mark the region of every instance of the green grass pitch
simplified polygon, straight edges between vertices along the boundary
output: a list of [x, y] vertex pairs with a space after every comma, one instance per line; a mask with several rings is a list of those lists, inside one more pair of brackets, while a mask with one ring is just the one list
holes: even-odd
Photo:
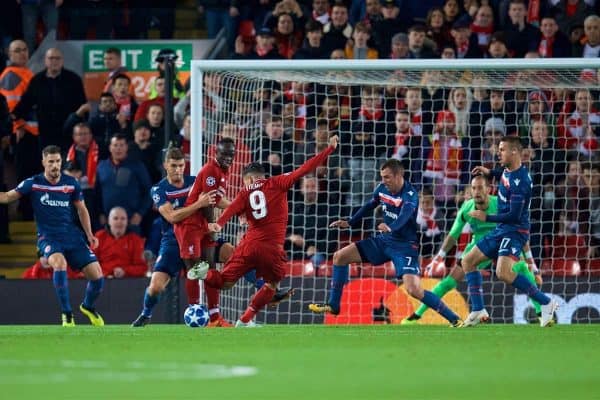
[[184, 326], [152, 325], [142, 329], [134, 329], [127, 326], [108, 326], [101, 328], [80, 325], [74, 328], [54, 326], [0, 326], [0, 398], [5, 399], [109, 399], [113, 400], [152, 399], [430, 399], [577, 399], [600, 398], [600, 325], [566, 325], [545, 329], [534, 326], [491, 325], [468, 329], [455, 329], [439, 326], [312, 326], [308, 325], [266, 326], [260, 329], [192, 329]]

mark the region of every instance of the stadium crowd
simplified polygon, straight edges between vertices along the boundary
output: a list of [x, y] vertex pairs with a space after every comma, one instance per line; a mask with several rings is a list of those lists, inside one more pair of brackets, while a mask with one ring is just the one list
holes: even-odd
[[[474, 74], [460, 87], [443, 87], [443, 72], [428, 71], [422, 74], [420, 86], [384, 86], [324, 85], [313, 82], [274, 82], [253, 93], [250, 102], [233, 101], [235, 94], [221, 74], [208, 74], [204, 81], [206, 155], [214, 154], [214, 140], [227, 137], [236, 141], [237, 150], [227, 197], [233, 198], [241, 186], [240, 169], [252, 160], [264, 163], [271, 175], [290, 171], [327, 146], [329, 136], [339, 134], [341, 150], [330, 157], [329, 166], [303, 179], [291, 198], [290, 226], [286, 246], [291, 259], [310, 259], [317, 267], [330, 257], [341, 242], [351, 239], [327, 228], [333, 216], [349, 215], [372, 194], [380, 162], [391, 157], [403, 161], [410, 180], [421, 192], [418, 220], [424, 258], [433, 256], [463, 200], [470, 198], [468, 187], [471, 168], [480, 164], [494, 166], [500, 136], [517, 135], [525, 142], [524, 158], [535, 184], [532, 211], [531, 248], [538, 263], [551, 258], [600, 258], [600, 122], [599, 71], [585, 70], [580, 78], [589, 83], [589, 89], [489, 88]], [[106, 276], [142, 276], [156, 251], [157, 212], [151, 208], [150, 187], [162, 177], [161, 152], [165, 136], [190, 156], [190, 84], [174, 78], [174, 121], [177, 131], [165, 132], [165, 86], [164, 61], [158, 63], [157, 75], [147, 99], [138, 102], [130, 93], [131, 80], [116, 48], [105, 49], [104, 60], [108, 75], [98, 105], [87, 101], [81, 77], [64, 68], [64, 55], [54, 47], [45, 53], [45, 69], [34, 75], [27, 67], [28, 55], [36, 46], [35, 33], [23, 29], [21, 41], [13, 31], [2, 33], [7, 46], [7, 63], [0, 76], [0, 179], [4, 179], [4, 163], [10, 163], [14, 176], [8, 176], [1, 190], [41, 171], [40, 150], [47, 145], [59, 145], [64, 153], [64, 172], [79, 180], [101, 245], [98, 256]], [[233, 59], [410, 59], [600, 57], [600, 1], [590, 0], [435, 0], [427, 1], [387, 0], [290, 0], [220, 1], [198, 0], [198, 9], [206, 18], [209, 38], [225, 28]], [[20, 1], [24, 27], [31, 13], [42, 11], [49, 30], [57, 25], [57, 7], [70, 23], [64, 39], [86, 38], [86, 26], [72, 21], [94, 21], [96, 38], [143, 38], [152, 22], [161, 27], [161, 37], [172, 38], [174, 3], [165, 1], [161, 11], [143, 10], [143, 19], [134, 17], [144, 8], [141, 2], [129, 0], [126, 19], [119, 1]], [[5, 207], [0, 212], [0, 242], [9, 241]], [[32, 219], [32, 211], [26, 198], [19, 202], [20, 218]], [[122, 263], [102, 260], [124, 256], [123, 248], [131, 252]], [[374, 230], [376, 220], [365, 218], [363, 229]], [[147, 238], [145, 260], [141, 255], [143, 238]], [[117, 244], [129, 239], [129, 246]]]

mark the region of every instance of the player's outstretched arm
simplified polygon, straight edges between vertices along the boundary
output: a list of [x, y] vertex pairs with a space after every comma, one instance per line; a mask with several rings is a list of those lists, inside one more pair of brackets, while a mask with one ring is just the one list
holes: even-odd
[[15, 190], [11, 190], [7, 192], [0, 192], [0, 204], [6, 204], [11, 203], [21, 198], [21, 194]]
[[338, 136], [334, 135], [329, 140], [329, 146], [325, 149], [306, 161], [302, 166], [288, 174], [280, 175], [273, 178], [274, 183], [281, 188], [287, 190], [302, 177], [314, 171], [325, 162], [328, 156], [337, 148], [339, 140]]
[[328, 226], [331, 228], [341, 228], [345, 229], [350, 228], [350, 224], [345, 220], [338, 220], [333, 222]]
[[199, 209], [207, 207], [215, 204], [216, 190], [214, 190], [209, 192], [200, 194], [195, 202], [187, 206], [176, 209], [175, 210], [170, 202], [166, 202], [159, 207], [158, 210], [162, 217], [170, 223], [173, 224], [180, 222], [191, 215]]

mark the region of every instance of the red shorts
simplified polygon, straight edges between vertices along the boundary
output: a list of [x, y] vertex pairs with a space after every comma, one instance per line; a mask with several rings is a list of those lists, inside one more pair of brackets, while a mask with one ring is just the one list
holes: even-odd
[[183, 259], [197, 259], [201, 257], [201, 252], [203, 248], [212, 247], [216, 247], [217, 243], [212, 238], [209, 232], [205, 229], [190, 225], [182, 225], [176, 224], [174, 227], [174, 233], [178, 243], [180, 256]]
[[232, 256], [226, 263], [221, 273], [223, 282], [236, 282], [247, 272], [255, 268], [257, 278], [262, 278], [267, 282], [275, 283], [280, 281], [286, 276], [288, 268], [288, 261], [284, 250], [280, 247], [266, 246], [260, 243], [241, 243], [236, 247]]

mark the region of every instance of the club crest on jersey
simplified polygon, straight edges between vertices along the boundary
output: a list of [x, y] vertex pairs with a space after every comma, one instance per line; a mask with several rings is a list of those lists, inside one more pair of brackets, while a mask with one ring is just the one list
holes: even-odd
[[206, 178], [206, 184], [209, 186], [214, 186], [216, 183], [216, 179], [214, 177], [210, 176]]

